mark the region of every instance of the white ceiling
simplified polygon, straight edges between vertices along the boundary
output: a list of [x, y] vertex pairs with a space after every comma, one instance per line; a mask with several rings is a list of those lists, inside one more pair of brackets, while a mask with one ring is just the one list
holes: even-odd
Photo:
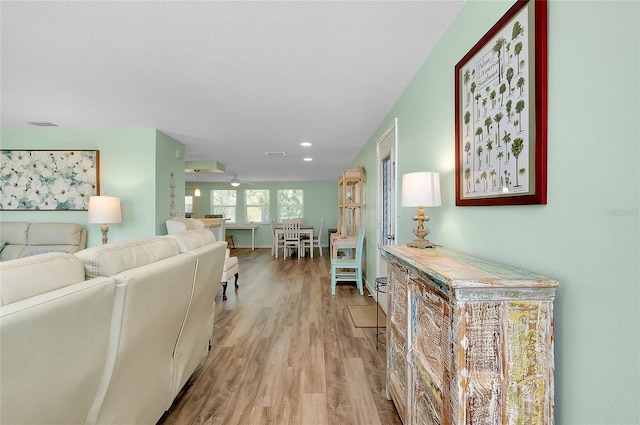
[[[65, 129], [112, 129], [156, 128], [186, 145], [186, 161], [218, 161], [226, 165], [226, 174], [200, 174], [199, 181], [228, 181], [236, 174], [241, 181], [333, 181], [353, 161], [393, 105], [462, 6], [463, 1], [287, 1], [229, 2], [207, 1], [1, 1], [1, 128], [35, 128], [26, 121], [49, 121]], [[264, 151], [285, 151], [285, 158], [266, 158]], [[298, 145], [305, 141], [314, 144], [308, 149]], [[312, 156], [312, 163], [301, 160]]]

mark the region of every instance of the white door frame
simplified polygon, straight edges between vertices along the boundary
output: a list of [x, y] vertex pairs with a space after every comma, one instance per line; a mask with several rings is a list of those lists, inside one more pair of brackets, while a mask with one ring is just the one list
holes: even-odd
[[[397, 166], [396, 168], [398, 139], [397, 130], [397, 118], [395, 118], [393, 126], [388, 129], [380, 138], [377, 143], [376, 150], [377, 177], [376, 198], [376, 233], [377, 249], [376, 264], [377, 276], [387, 276], [388, 271], [386, 258], [382, 254], [382, 245], [396, 245], [395, 235], [397, 230]], [[389, 197], [390, 207], [390, 225], [391, 223], [390, 235], [394, 238], [386, 241], [382, 241], [383, 196], [382, 165], [383, 159], [389, 157], [391, 169], [390, 173], [391, 180]], [[386, 314], [387, 306], [387, 301], [386, 294], [379, 294], [379, 303]]]

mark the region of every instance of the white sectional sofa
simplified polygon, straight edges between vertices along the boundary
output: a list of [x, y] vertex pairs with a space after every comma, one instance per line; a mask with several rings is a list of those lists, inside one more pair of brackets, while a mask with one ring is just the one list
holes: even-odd
[[215, 309], [215, 299], [225, 258], [226, 242], [217, 242], [209, 230], [195, 230], [177, 235], [153, 237], [120, 242], [82, 250], [74, 254], [49, 253], [0, 263], [0, 411], [0, 424], [155, 424], [170, 406], [175, 397], [191, 375], [206, 359], [211, 342]]
[[[238, 258], [235, 256], [230, 256], [230, 251], [227, 247], [226, 253], [224, 267], [220, 282], [223, 288], [223, 301], [227, 301], [227, 296], [226, 294], [228, 282], [233, 278], [236, 291], [239, 287], [238, 283], [239, 271]], [[204, 223], [198, 219], [179, 217], [174, 217], [166, 221], [167, 230], [169, 235], [173, 235], [196, 229], [204, 229], [205, 227]]]
[[0, 261], [4, 261], [41, 253], [58, 251], [62, 252], [73, 253], [85, 248], [86, 240], [86, 229], [77, 224], [69, 223], [40, 223], [18, 222], [0, 222]]

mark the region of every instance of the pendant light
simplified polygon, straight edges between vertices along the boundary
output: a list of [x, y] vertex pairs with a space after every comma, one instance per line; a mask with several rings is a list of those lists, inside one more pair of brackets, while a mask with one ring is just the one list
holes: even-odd
[[196, 197], [200, 197], [201, 196], [201, 192], [199, 186], [199, 175], [198, 177], [199, 170], [194, 170], [196, 173], [196, 180], [197, 178], [196, 187], [194, 192], [194, 196]]

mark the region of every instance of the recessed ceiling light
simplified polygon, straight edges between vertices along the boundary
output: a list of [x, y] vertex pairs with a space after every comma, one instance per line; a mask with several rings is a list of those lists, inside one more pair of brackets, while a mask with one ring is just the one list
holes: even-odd
[[286, 156], [286, 152], [282, 151], [283, 152], [276, 152], [273, 151], [269, 152], [265, 152], [265, 156], [270, 157], [284, 157]]
[[304, 147], [308, 147], [312, 146], [312, 143], [308, 142], [303, 142], [299, 144]]
[[313, 160], [312, 158], [308, 157], [306, 158], [303, 159], [303, 160], [308, 162]]

